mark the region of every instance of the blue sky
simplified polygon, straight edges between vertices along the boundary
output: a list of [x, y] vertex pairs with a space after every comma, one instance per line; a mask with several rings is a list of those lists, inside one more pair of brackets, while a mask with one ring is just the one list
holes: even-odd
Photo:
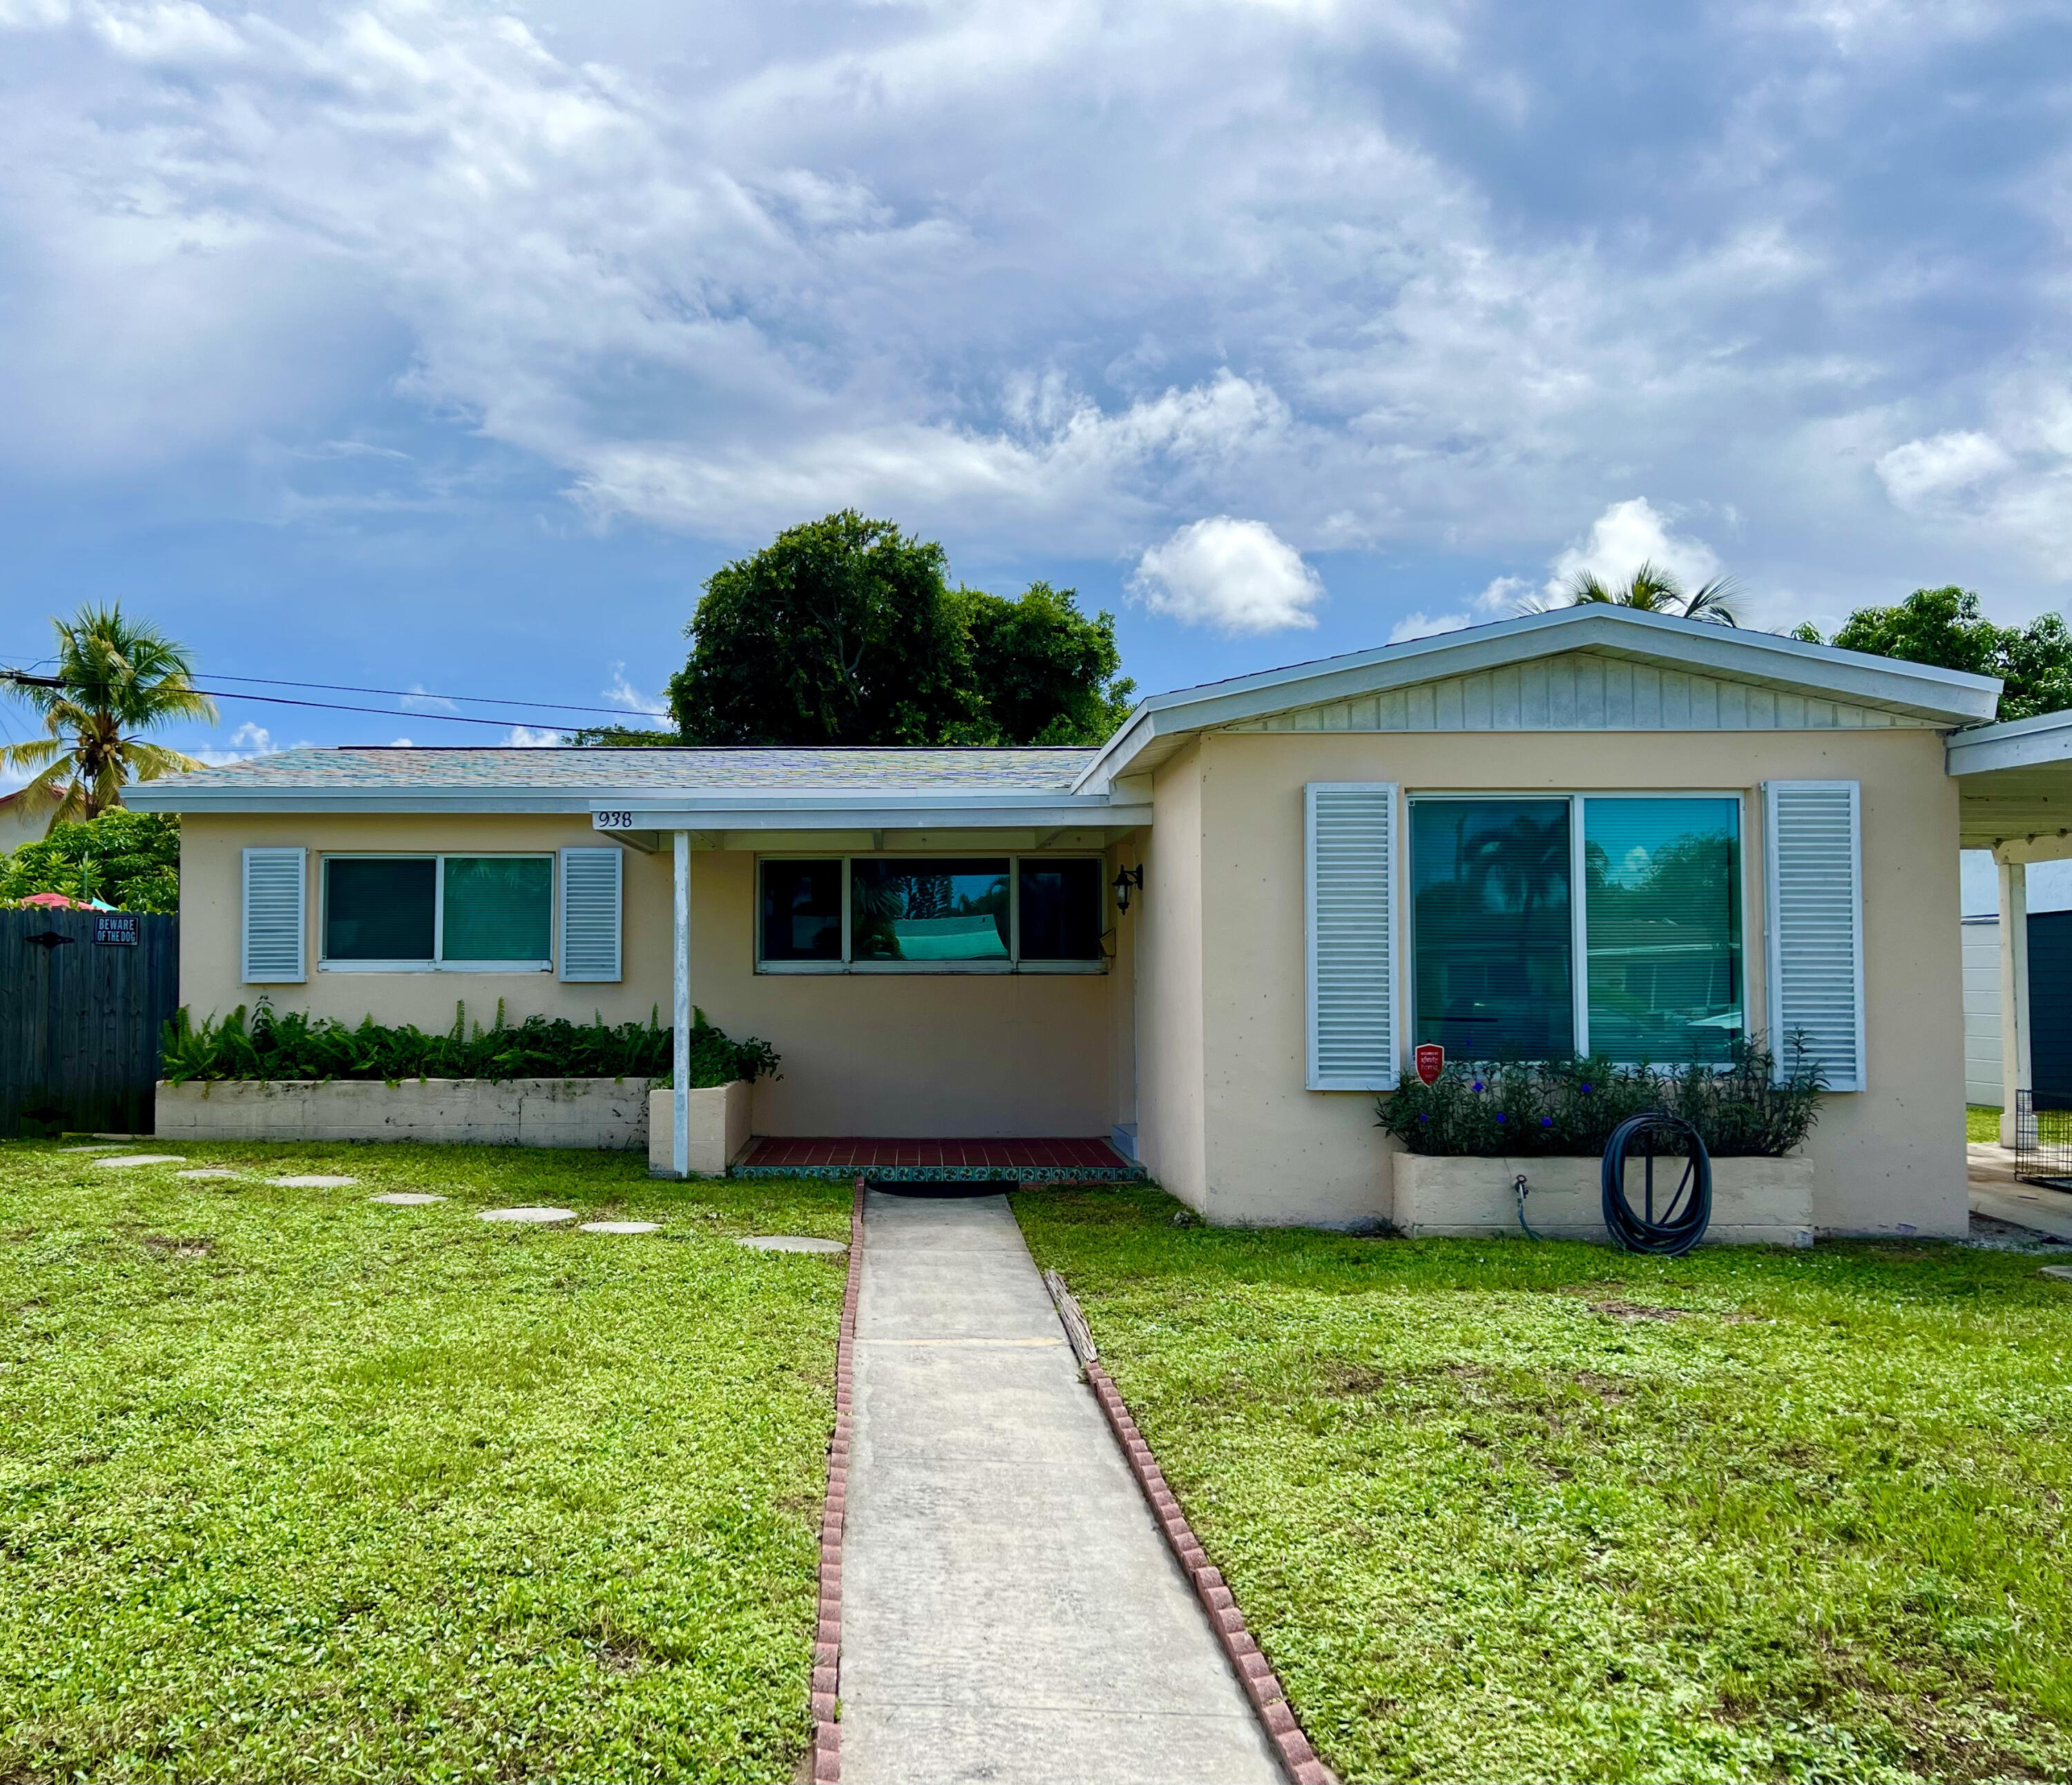
[[[208, 673], [493, 696], [480, 714], [549, 720], [519, 700], [635, 708], [680, 661], [700, 579], [786, 524], [850, 504], [943, 540], [966, 581], [1009, 591], [1040, 575], [1116, 611], [1128, 670], [1151, 690], [1503, 613], [1574, 567], [1621, 574], [1650, 554], [1689, 576], [1737, 575], [1758, 624], [1835, 623], [1854, 605], [1957, 580], [2009, 619], [2061, 605], [2072, 555], [2071, 16], [2066, 6], [1823, 0], [1704, 4], [964, 3], [484, 6], [427, 0], [347, 6], [0, 1], [0, 514], [9, 542], [0, 658], [41, 655], [51, 611], [116, 596], [191, 644]], [[430, 701], [369, 716], [225, 701], [222, 726], [175, 740], [212, 757], [300, 741], [499, 742]]]

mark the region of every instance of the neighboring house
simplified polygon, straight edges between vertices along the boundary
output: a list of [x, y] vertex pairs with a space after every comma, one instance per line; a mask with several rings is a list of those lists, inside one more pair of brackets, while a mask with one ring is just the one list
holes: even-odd
[[[1734, 1036], [1803, 1032], [1833, 1086], [1811, 1141], [1815, 1221], [1830, 1230], [1958, 1233], [1966, 1223], [1958, 849], [1990, 827], [1993, 776], [1946, 771], [1945, 736], [1991, 717], [1992, 681], [1614, 607], [1564, 609], [1151, 697], [1098, 750], [302, 750], [135, 788], [133, 806], [183, 813], [182, 986], [198, 1016], [269, 995], [279, 1007], [443, 1028], [454, 1009], [623, 1020], [697, 1005], [728, 1031], [774, 1043], [783, 1076], [754, 1086], [754, 1128], [766, 1136], [1118, 1137], [1170, 1191], [1216, 1220], [1352, 1222], [1392, 1212], [1392, 1156], [1372, 1107], [1427, 1040], [1457, 1056], [1530, 1057], [1586, 1047], [1623, 1059], [1722, 1058]], [[1124, 869], [1142, 870], [1121, 912], [1114, 885]]]
[[62, 796], [53, 795], [40, 799], [31, 796], [25, 788], [0, 799], [0, 857], [9, 853], [23, 844], [43, 840], [48, 832], [51, 818]]
[[1997, 915], [1966, 915], [1961, 920], [1966, 1102], [1986, 1107], [2000, 1107], [2003, 1098], [2000, 927]]

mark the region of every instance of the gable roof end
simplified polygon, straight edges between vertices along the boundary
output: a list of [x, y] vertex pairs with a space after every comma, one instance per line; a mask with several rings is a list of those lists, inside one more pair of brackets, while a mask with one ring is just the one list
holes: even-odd
[[1074, 784], [1076, 793], [1104, 792], [1117, 776], [1153, 767], [1186, 735], [1314, 705], [1353, 698], [1580, 651], [1877, 708], [1930, 723], [1959, 726], [1992, 719], [2001, 685], [1998, 680], [1747, 631], [1607, 605], [1564, 608], [1153, 696], [1141, 702]]

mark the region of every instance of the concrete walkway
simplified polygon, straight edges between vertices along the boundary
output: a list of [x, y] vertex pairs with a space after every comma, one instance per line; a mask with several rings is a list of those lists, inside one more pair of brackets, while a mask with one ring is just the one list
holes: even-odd
[[854, 1369], [853, 1428], [845, 1544], [841, 1683], [842, 1777], [850, 1785], [1278, 1785], [1284, 1775], [1077, 1370], [1054, 1310], [1004, 1199], [909, 1199], [869, 1194]]
[[2072, 1243], [2072, 1194], [2024, 1182], [2015, 1178], [2014, 1153], [2009, 1149], [1990, 1143], [1971, 1143], [1967, 1149], [1969, 1201], [1971, 1211]]

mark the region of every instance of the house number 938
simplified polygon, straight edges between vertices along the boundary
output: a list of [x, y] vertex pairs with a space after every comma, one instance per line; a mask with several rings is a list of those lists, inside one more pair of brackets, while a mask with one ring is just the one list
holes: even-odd
[[593, 812], [593, 829], [600, 831], [627, 830], [633, 829], [635, 825], [635, 815], [628, 811], [614, 811], [600, 810]]

